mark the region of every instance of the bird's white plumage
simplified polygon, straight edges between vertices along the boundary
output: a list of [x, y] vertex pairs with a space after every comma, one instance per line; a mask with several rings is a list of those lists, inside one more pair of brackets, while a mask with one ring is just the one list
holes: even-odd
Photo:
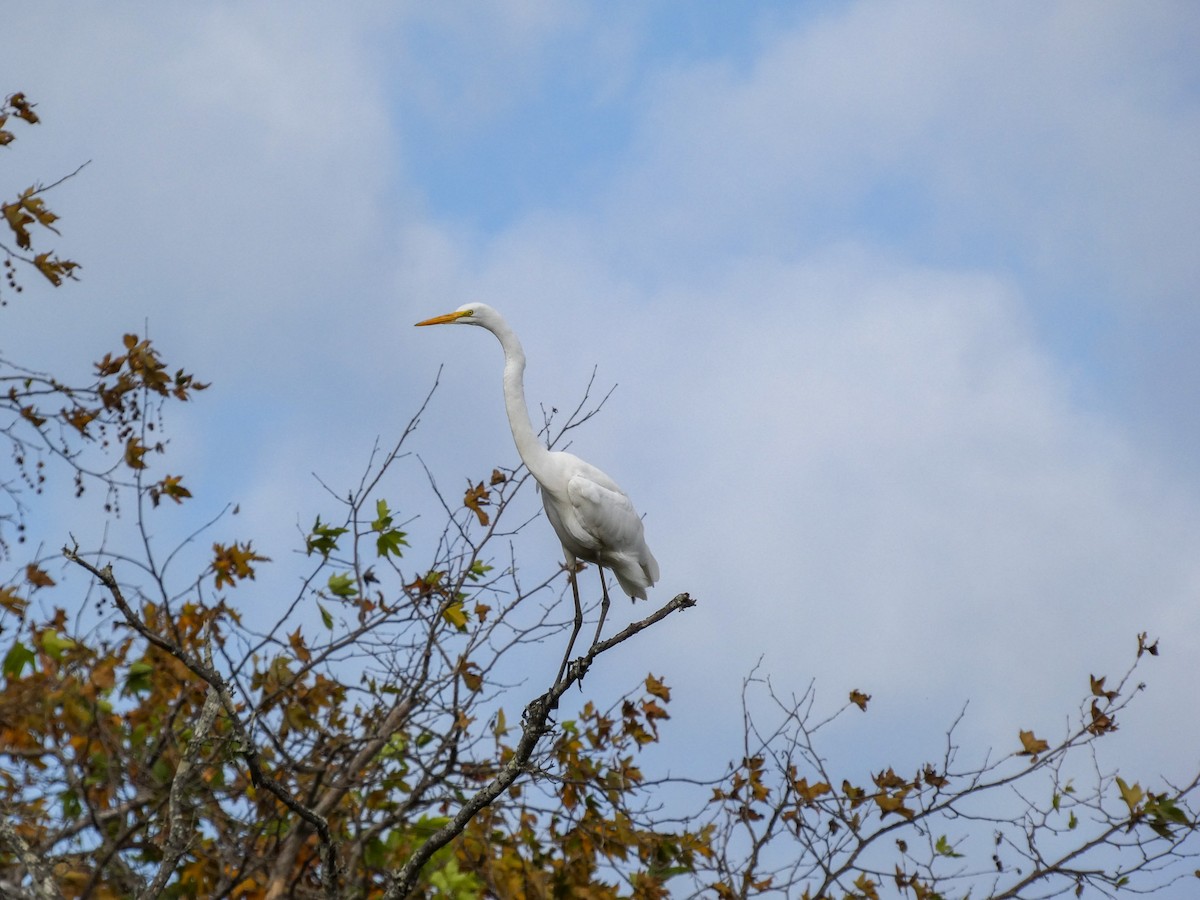
[[580, 560], [610, 569], [630, 598], [646, 599], [646, 590], [659, 579], [659, 566], [645, 542], [643, 524], [629, 498], [607, 474], [573, 454], [548, 450], [539, 442], [530, 422], [524, 397], [523, 380], [525, 357], [520, 343], [503, 318], [488, 305], [473, 303], [447, 314], [417, 324], [473, 324], [488, 329], [498, 338], [505, 353], [504, 394], [510, 426], [520, 457], [541, 488], [546, 515], [559, 538], [568, 567], [575, 571]]

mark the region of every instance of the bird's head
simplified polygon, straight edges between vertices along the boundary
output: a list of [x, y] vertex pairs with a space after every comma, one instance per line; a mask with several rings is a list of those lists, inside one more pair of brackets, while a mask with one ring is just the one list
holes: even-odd
[[489, 327], [495, 322], [499, 320], [499, 316], [491, 307], [481, 303], [468, 303], [449, 313], [435, 317], [416, 323], [417, 326], [423, 326], [443, 324], [466, 324]]

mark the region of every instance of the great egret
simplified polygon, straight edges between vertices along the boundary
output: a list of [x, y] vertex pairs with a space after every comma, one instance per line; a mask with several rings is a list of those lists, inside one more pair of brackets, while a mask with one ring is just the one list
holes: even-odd
[[501, 315], [487, 304], [468, 303], [455, 311], [417, 323], [420, 327], [439, 324], [464, 324], [484, 327], [498, 338], [504, 353], [503, 389], [508, 420], [520, 458], [540, 486], [545, 512], [561, 543], [571, 583], [576, 611], [575, 629], [567, 655], [583, 621], [576, 577], [581, 561], [597, 564], [602, 587], [602, 609], [596, 633], [597, 640], [610, 604], [602, 568], [610, 569], [629, 598], [646, 599], [646, 590], [659, 579], [659, 567], [644, 539], [643, 524], [629, 498], [607, 474], [571, 453], [549, 450], [539, 441], [530, 420], [524, 395], [523, 378], [526, 360], [518, 338]]

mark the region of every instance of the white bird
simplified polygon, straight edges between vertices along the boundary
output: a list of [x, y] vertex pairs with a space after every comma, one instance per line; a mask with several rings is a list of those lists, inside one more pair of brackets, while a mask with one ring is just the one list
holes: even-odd
[[575, 574], [582, 568], [580, 561], [594, 563], [600, 570], [603, 601], [596, 635], [598, 639], [610, 603], [602, 569], [610, 569], [629, 598], [646, 599], [646, 590], [659, 579], [659, 567], [644, 538], [643, 523], [629, 498], [607, 474], [571, 453], [549, 450], [539, 441], [530, 420], [524, 394], [523, 379], [526, 361], [520, 341], [501, 315], [488, 305], [470, 302], [455, 311], [417, 323], [422, 326], [441, 324], [464, 324], [480, 326], [495, 334], [504, 351], [503, 389], [508, 420], [520, 458], [540, 486], [545, 512], [561, 543], [573, 591], [576, 612], [575, 637], [583, 620]]

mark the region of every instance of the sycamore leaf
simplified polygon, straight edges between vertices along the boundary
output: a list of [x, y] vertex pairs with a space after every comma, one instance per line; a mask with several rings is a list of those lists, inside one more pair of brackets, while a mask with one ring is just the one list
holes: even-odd
[[1027, 756], [1031, 756], [1035, 762], [1037, 755], [1049, 749], [1049, 744], [1044, 740], [1036, 738], [1032, 731], [1020, 731], [1019, 736], [1023, 749], [1016, 755]]
[[406, 540], [406, 533], [395, 529], [390, 529], [379, 534], [376, 541], [377, 554], [381, 557], [393, 556], [399, 558], [402, 554], [401, 547], [409, 546]]
[[27, 583], [33, 586], [35, 590], [42, 587], [54, 586], [56, 582], [51, 578], [47, 572], [35, 564], [31, 563], [26, 566], [26, 579]]
[[1100, 709], [1096, 700], [1092, 700], [1091, 713], [1092, 721], [1087, 727], [1087, 731], [1094, 735], [1100, 735], [1117, 730], [1118, 727], [1113, 717], [1105, 713]]
[[78, 406], [69, 411], [65, 409], [60, 413], [61, 418], [77, 430], [82, 435], [87, 436], [87, 428], [91, 421], [95, 419], [98, 413], [98, 410], [91, 410]]
[[904, 806], [904, 800], [908, 792], [907, 788], [894, 794], [878, 794], [873, 797], [880, 811], [881, 819], [891, 812], [911, 821], [915, 814], [914, 810]]
[[301, 632], [301, 628], [298, 626], [295, 632], [288, 635], [289, 644], [296, 655], [296, 658], [302, 663], [308, 663], [311, 659], [312, 655], [306, 645]]
[[939, 855], [952, 858], [960, 858], [964, 855], [956, 851], [950, 843], [946, 835], [942, 835], [938, 839], [935, 845], [935, 852]]
[[1149, 653], [1153, 656], [1158, 656], [1158, 643], [1157, 638], [1152, 644], [1148, 642], [1148, 634], [1144, 632], [1137, 635], [1138, 643], [1137, 657], [1140, 658], [1145, 653]]
[[249, 541], [244, 544], [235, 543], [227, 546], [217, 543], [213, 543], [214, 559], [212, 566], [215, 576], [214, 588], [219, 589], [224, 585], [234, 586], [237, 581], [244, 579], [254, 580], [255, 574], [253, 563], [271, 561], [266, 557], [255, 553]]
[[18, 594], [14, 588], [10, 587], [0, 587], [0, 607], [19, 616], [23, 614], [28, 604], [28, 600]]
[[876, 883], [864, 872], [854, 881], [854, 885], [866, 900], [879, 900], [879, 896]]
[[478, 581], [487, 575], [494, 568], [477, 559], [472, 562], [472, 564], [466, 575], [473, 581]]
[[46, 654], [56, 661], [61, 659], [64, 652], [77, 646], [74, 640], [59, 633], [56, 629], [48, 629], [41, 633], [41, 645]]
[[650, 673], [645, 680], [645, 686], [648, 694], [666, 702], [670, 702], [670, 689], [663, 680], [656, 678]]
[[1126, 783], [1120, 776], [1116, 776], [1116, 782], [1122, 799], [1128, 807], [1131, 815], [1136, 814], [1141, 803], [1145, 796], [1145, 792], [1136, 782], [1131, 786]]
[[487, 526], [490, 520], [488, 515], [482, 507], [490, 504], [490, 493], [484, 486], [482, 482], [473, 487], [469, 487], [465, 493], [463, 502], [466, 507], [475, 513], [481, 526]]
[[6, 655], [2, 666], [4, 675], [11, 680], [19, 679], [26, 665], [28, 665], [31, 671], [36, 671], [36, 655], [33, 650], [18, 641], [14, 643]]
[[479, 666], [475, 663], [466, 659], [462, 659], [458, 667], [458, 674], [462, 679], [465, 686], [472, 692], [477, 692], [482, 689], [483, 679]]
[[56, 287], [61, 286], [64, 279], [76, 280], [75, 270], [80, 268], [79, 264], [72, 261], [50, 256], [50, 252], [43, 252], [35, 256], [33, 261], [36, 268]]
[[443, 610], [442, 615], [445, 620], [459, 630], [465, 630], [468, 619], [467, 614], [460, 599], [456, 600], [451, 603]]
[[123, 696], [150, 691], [152, 687], [152, 674], [155, 668], [152, 664], [138, 660], [130, 665], [127, 677], [122, 692]]
[[797, 781], [793, 781], [793, 788], [799, 797], [801, 802], [806, 806], [812, 806], [817, 798], [832, 791], [831, 785], [823, 781], [810, 785], [806, 777], [802, 777]]
[[331, 553], [337, 550], [337, 542], [339, 537], [348, 531], [345, 527], [333, 527], [322, 523], [318, 515], [311, 533], [306, 540], [306, 551], [309, 556], [315, 551], [321, 554], [324, 558], [328, 558]]
[[1112, 701], [1118, 696], [1118, 692], [1114, 691], [1106, 691], [1103, 686], [1107, 676], [1102, 676], [1098, 679], [1094, 676], [1089, 676], [1091, 692], [1095, 697], [1102, 697], [1108, 701]]
[[358, 592], [356, 581], [352, 572], [332, 574], [329, 578], [327, 584], [330, 593], [337, 597], [348, 598], [355, 596]]
[[936, 789], [944, 788], [948, 783], [948, 779], [938, 774], [931, 764], [926, 764], [922, 774], [926, 783]]
[[148, 488], [154, 506], [158, 505], [161, 497], [165, 496], [173, 500], [178, 504], [182, 504], [183, 500], [192, 496], [191, 491], [181, 484], [182, 476], [174, 476], [168, 475], [162, 481]]
[[139, 470], [148, 467], [143, 458], [149, 448], [143, 445], [136, 436], [131, 436], [127, 441], [124, 456], [125, 463], [132, 469]]

